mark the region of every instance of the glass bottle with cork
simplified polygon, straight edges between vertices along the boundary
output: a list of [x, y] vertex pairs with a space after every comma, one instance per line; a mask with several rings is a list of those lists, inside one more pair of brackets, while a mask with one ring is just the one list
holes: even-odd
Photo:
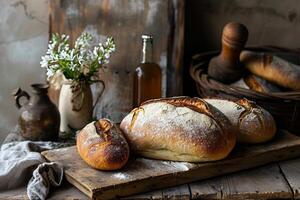
[[161, 69], [159, 65], [153, 62], [153, 37], [149, 35], [142, 35], [143, 48], [142, 51], [142, 61], [138, 66], [136, 69], [134, 76], [134, 86], [133, 105], [134, 107], [138, 107], [141, 103], [147, 100], [161, 97], [161, 82], [162, 77], [161, 73]]

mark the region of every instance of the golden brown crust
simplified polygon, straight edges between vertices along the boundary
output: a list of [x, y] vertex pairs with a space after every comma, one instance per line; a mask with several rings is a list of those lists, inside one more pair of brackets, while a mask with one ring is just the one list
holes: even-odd
[[242, 51], [241, 56], [240, 54], [240, 59], [244, 66], [252, 73], [282, 87], [287, 88], [294, 90], [300, 90], [300, 66], [295, 65], [280, 58], [269, 54], [247, 51]]
[[246, 99], [242, 99], [236, 102], [236, 103], [244, 108], [245, 110], [240, 114], [239, 119], [239, 129], [238, 142], [245, 143], [261, 143], [266, 142], [272, 139], [274, 136], [276, 132], [276, 124], [274, 119], [270, 113], [265, 110], [254, 103]]
[[271, 140], [274, 136], [276, 132], [276, 125], [272, 115], [262, 108], [253, 102], [246, 99], [242, 99], [236, 102], [228, 101], [230, 100], [214, 99], [205, 99], [209, 104], [215, 107], [225, 114], [230, 121], [237, 130], [237, 142], [242, 143], [260, 143], [265, 142]]
[[77, 137], [77, 146], [78, 152], [83, 160], [92, 167], [97, 169], [104, 170], [114, 170], [118, 169], [122, 167], [127, 163], [129, 156], [129, 147], [127, 141], [118, 127], [108, 119], [102, 119], [91, 123], [81, 130]]
[[229, 121], [222, 113], [206, 104], [202, 99], [185, 97], [175, 97], [169, 98], [151, 100], [144, 103], [139, 108], [135, 109], [123, 119], [120, 126], [128, 140], [133, 151], [136, 153], [147, 157], [166, 160], [185, 161], [194, 162], [218, 160], [226, 157], [233, 148], [235, 144], [235, 134]]
[[208, 105], [207, 106], [206, 102], [199, 98], [193, 98], [183, 96], [181, 97], [164, 98], [156, 99], [149, 100], [141, 104], [141, 106], [151, 103], [160, 102], [165, 102], [173, 105], [179, 107], [187, 107], [197, 112], [209, 115], [210, 117], [211, 115]]
[[216, 108], [226, 115], [237, 131], [237, 142], [242, 143], [259, 143], [266, 142], [272, 139], [276, 132], [276, 125], [272, 115], [262, 108], [253, 102], [246, 99], [242, 99], [236, 102], [231, 101], [227, 100], [217, 99], [204, 99], [207, 103]]

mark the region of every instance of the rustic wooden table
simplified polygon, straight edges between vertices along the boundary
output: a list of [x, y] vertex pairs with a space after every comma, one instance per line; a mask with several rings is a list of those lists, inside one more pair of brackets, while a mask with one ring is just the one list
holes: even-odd
[[[128, 197], [123, 199], [133, 199], [137, 200], [148, 199], [300, 199], [300, 158], [291, 160], [270, 164], [262, 167], [235, 173], [215, 178], [170, 188], [137, 195]], [[73, 199], [80, 200], [89, 198], [67, 182], [66, 182], [61, 187], [54, 189], [51, 193], [50, 199], [56, 200], [61, 199]], [[0, 199], [28, 199], [26, 193], [26, 187], [0, 193]]]

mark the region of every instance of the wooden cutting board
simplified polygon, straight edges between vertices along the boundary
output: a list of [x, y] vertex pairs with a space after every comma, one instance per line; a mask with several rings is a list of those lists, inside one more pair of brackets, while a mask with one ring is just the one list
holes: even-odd
[[279, 131], [276, 138], [272, 141], [268, 143], [260, 145], [238, 145], [230, 155], [226, 159], [219, 161], [194, 164], [185, 162], [179, 162], [163, 161], [140, 158], [131, 158], [127, 165], [122, 169], [118, 171], [101, 171], [90, 168], [79, 156], [75, 146], [71, 147], [41, 152], [49, 161], [55, 161], [60, 162], [64, 165], [65, 171], [65, 176], [68, 181], [90, 197], [94, 199], [110, 199], [158, 189], [204, 179], [224, 174], [238, 171], [266, 164], [274, 161], [278, 161], [292, 158], [300, 156], [300, 138], [285, 131]]

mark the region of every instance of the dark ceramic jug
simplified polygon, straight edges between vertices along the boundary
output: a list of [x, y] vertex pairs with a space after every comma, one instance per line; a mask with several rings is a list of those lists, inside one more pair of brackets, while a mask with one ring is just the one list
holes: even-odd
[[[54, 141], [58, 139], [59, 131], [60, 119], [60, 115], [58, 109], [49, 99], [47, 94], [49, 85], [45, 84], [32, 84], [31, 86], [34, 91], [32, 96], [30, 97], [27, 92], [22, 90], [19, 87], [13, 94], [16, 101], [16, 105], [20, 110], [20, 114], [18, 122], [19, 130], [21, 135], [25, 138], [31, 140]], [[21, 97], [25, 97], [28, 101], [21, 106], [20, 99]]]

